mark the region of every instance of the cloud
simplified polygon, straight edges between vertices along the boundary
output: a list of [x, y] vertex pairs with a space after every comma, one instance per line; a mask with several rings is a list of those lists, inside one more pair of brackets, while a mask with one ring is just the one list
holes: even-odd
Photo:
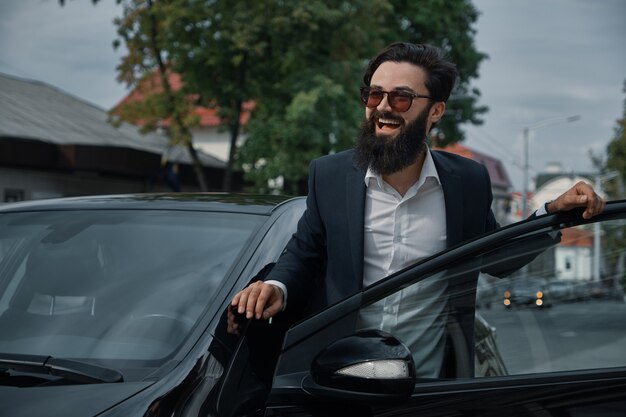
[[122, 9], [112, 1], [103, 1], [94, 6], [88, 1], [68, 1], [63, 8], [55, 1], [26, 0], [18, 2], [4, 2], [0, 11], [0, 71], [26, 78], [43, 81], [106, 108], [111, 107], [125, 94], [125, 87], [116, 82], [115, 68], [121, 56], [121, 51], [114, 51], [112, 45], [116, 35], [113, 18], [121, 14]]
[[[616, 119], [622, 114], [624, 98], [622, 88], [626, 72], [626, 48], [622, 45], [626, 35], [626, 2], [619, 0], [605, 0], [598, 2], [579, 0], [553, 0], [549, 2], [537, 0], [475, 0], [476, 7], [482, 12], [478, 22], [477, 47], [491, 57], [480, 66], [481, 77], [476, 83], [482, 94], [481, 102], [491, 108], [482, 127], [468, 127], [468, 146], [487, 152], [504, 147], [510, 150], [503, 158], [522, 161], [522, 129], [544, 120], [578, 114], [582, 117], [578, 122], [554, 125], [533, 133], [530, 143], [530, 160], [535, 173], [542, 170], [548, 161], [559, 160], [563, 166], [586, 171], [594, 170], [587, 151], [603, 152], [612, 137]], [[511, 165], [508, 172], [518, 189], [521, 185], [522, 170]], [[488, 141], [481, 140], [481, 129], [492, 138]]]

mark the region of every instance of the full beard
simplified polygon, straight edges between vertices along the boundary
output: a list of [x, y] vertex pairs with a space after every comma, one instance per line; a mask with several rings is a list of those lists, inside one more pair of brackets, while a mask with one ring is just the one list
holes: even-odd
[[386, 135], [377, 135], [375, 128], [376, 121], [380, 118], [387, 119], [402, 120], [392, 113], [375, 111], [363, 122], [355, 148], [355, 159], [358, 166], [365, 170], [369, 168], [377, 174], [388, 175], [398, 172], [416, 162], [419, 155], [425, 151], [426, 143], [426, 122], [429, 111], [428, 107], [412, 122], [404, 126], [399, 127], [400, 131], [393, 138]]

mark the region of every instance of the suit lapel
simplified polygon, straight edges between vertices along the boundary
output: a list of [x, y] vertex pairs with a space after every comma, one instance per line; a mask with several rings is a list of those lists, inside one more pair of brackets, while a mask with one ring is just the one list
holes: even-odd
[[[355, 278], [358, 283], [358, 288], [362, 288], [364, 245], [364, 212], [366, 188], [364, 182], [365, 172], [353, 165], [346, 178], [346, 205], [350, 243], [351, 258]], [[445, 159], [441, 157], [437, 151], [432, 151], [432, 155], [441, 183], [444, 195], [446, 215], [447, 247], [451, 247], [463, 240], [463, 222], [464, 218], [463, 203], [463, 189], [460, 177]]]
[[431, 153], [440, 179], [444, 195], [446, 215], [447, 247], [455, 245], [463, 240], [463, 221], [464, 217], [463, 204], [463, 190], [461, 178], [455, 171], [437, 151], [432, 151]]
[[365, 172], [353, 165], [350, 171], [346, 177], [346, 204], [348, 224], [348, 230], [350, 242], [350, 246], [354, 276], [358, 283], [357, 287], [362, 288], [363, 263], [364, 251], [364, 215], [365, 193], [366, 189], [364, 181]]

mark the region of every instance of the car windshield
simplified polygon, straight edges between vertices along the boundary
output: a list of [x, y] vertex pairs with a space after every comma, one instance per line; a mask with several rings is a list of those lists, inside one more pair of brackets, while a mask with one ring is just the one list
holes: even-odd
[[252, 233], [262, 220], [262, 216], [215, 212], [144, 210], [87, 210], [10, 213], [0, 215], [0, 352], [4, 354], [18, 353], [91, 360], [165, 360], [185, 340], [223, 282], [229, 270]]

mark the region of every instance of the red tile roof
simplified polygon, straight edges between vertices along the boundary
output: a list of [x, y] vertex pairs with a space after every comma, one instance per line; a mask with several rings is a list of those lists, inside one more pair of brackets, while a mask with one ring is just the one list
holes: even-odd
[[456, 143], [443, 148], [433, 147], [433, 149], [441, 150], [463, 156], [473, 160], [482, 164], [486, 167], [489, 173], [492, 185], [497, 187], [508, 188], [512, 186], [505, 168], [500, 160], [471, 149], [461, 144]]
[[[144, 79], [139, 82], [138, 86], [122, 99], [119, 103], [114, 106], [113, 110], [114, 114], [118, 108], [125, 103], [141, 101], [152, 94], [164, 91], [157, 73], [153, 73], [153, 75]], [[198, 106], [194, 109], [194, 113], [199, 119], [199, 125], [203, 127], [215, 127], [221, 125], [221, 120], [218, 114], [218, 109], [209, 107]], [[245, 126], [249, 122], [250, 114], [254, 107], [254, 101], [248, 101], [243, 104], [243, 111], [240, 117], [240, 124]], [[179, 73], [168, 72], [168, 80], [173, 91], [179, 91], [182, 87], [182, 80]], [[162, 126], [167, 127], [170, 123], [170, 119], [166, 119], [161, 122]], [[196, 100], [197, 96], [192, 95], [188, 99]], [[137, 121], [137, 125], [142, 125], [143, 121]]]

